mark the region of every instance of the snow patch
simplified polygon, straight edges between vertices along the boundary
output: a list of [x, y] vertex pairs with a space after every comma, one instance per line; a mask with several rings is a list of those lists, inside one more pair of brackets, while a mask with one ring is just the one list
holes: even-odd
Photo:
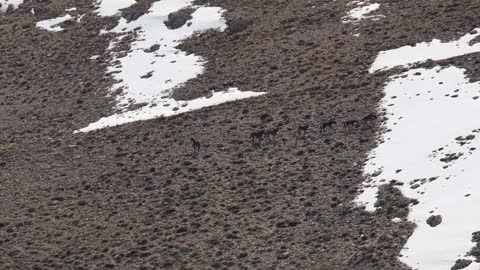
[[345, 23], [356, 22], [361, 20], [366, 19], [378, 20], [381, 16], [382, 15], [368, 15], [371, 13], [379, 9], [380, 5], [379, 3], [371, 3], [365, 2], [355, 1], [348, 4], [358, 6], [347, 12], [347, 15], [342, 18], [342, 22]]
[[391, 221], [395, 223], [398, 223], [402, 221], [402, 219], [398, 217], [396, 217], [391, 220]]
[[120, 10], [123, 9], [127, 8], [136, 3], [136, 1], [134, 0], [97, 0], [97, 7], [96, 11], [100, 17], [101, 16], [105, 17], [108, 16], [113, 16], [120, 13]]
[[13, 8], [13, 9], [17, 9], [19, 5], [23, 3], [25, 1], [21, 0], [0, 0], [0, 11], [5, 12], [11, 4]]
[[37, 22], [36, 25], [38, 27], [45, 30], [55, 32], [63, 31], [64, 29], [60, 26], [58, 25], [60, 24], [73, 18], [72, 17], [72, 16], [68, 14], [63, 16], [51, 19], [49, 19]]
[[[109, 49], [113, 59], [108, 71], [117, 82], [111, 92], [122, 92], [116, 96], [117, 104], [115, 110], [120, 113], [104, 118], [79, 131], [87, 131], [142, 120], [152, 119], [157, 117], [173, 115], [234, 100], [257, 96], [265, 93], [247, 92], [241, 92], [236, 88], [223, 92], [215, 92], [212, 98], [202, 98], [189, 101], [176, 101], [171, 97], [175, 88], [203, 73], [204, 60], [199, 56], [190, 54], [175, 48], [182, 40], [200, 32], [212, 29], [222, 31], [226, 29], [226, 23], [223, 17], [223, 9], [216, 7], [192, 6], [193, 0], [162, 0], [153, 4], [148, 13], [134, 21], [128, 22], [121, 17], [118, 25], [113, 29], [103, 33], [116, 33], [122, 35], [110, 43]], [[168, 29], [164, 23], [168, 18], [168, 14], [188, 7], [193, 9], [192, 18], [180, 28], [174, 29]], [[137, 36], [131, 44], [131, 50], [127, 53], [114, 53], [115, 46], [126, 36], [133, 33]]]
[[165, 117], [179, 114], [194, 110], [221, 104], [226, 102], [258, 96], [265, 94], [261, 92], [244, 92], [240, 91], [236, 88], [230, 88], [229, 90], [221, 92], [212, 92], [211, 97], [203, 97], [188, 101], [177, 101], [173, 99], [167, 99], [162, 104], [145, 106], [140, 109], [119, 114], [115, 114], [109, 117], [105, 117], [94, 123], [84, 128], [79, 130], [79, 132], [87, 132], [103, 128], [121, 125], [126, 123], [156, 118], [160, 116], [165, 116]]
[[480, 43], [472, 43], [480, 34], [480, 28], [476, 28], [472, 33], [467, 34], [456, 40], [447, 42], [443, 42], [437, 39], [434, 39], [430, 42], [425, 42], [419, 43], [414, 46], [406, 46], [391, 50], [385, 51], [381, 51], [372, 65], [369, 71], [372, 73], [377, 71], [390, 69], [397, 66], [407, 66], [428, 60], [441, 60], [476, 52], [480, 52]]
[[[471, 241], [472, 233], [480, 230], [480, 212], [476, 210], [480, 202], [480, 182], [477, 177], [480, 173], [480, 145], [480, 101], [480, 82], [470, 83], [465, 76], [465, 70], [455, 67], [442, 68], [436, 67], [432, 69], [412, 69], [398, 76], [391, 77], [385, 88], [383, 107], [387, 109], [388, 119], [384, 128], [391, 131], [384, 134], [383, 143], [370, 153], [365, 172], [369, 181], [363, 185], [364, 192], [357, 198], [357, 202], [366, 206], [368, 211], [373, 211], [379, 186], [393, 180], [405, 183], [398, 187], [406, 197], [417, 199], [420, 203], [412, 206], [408, 219], [418, 226], [402, 251], [400, 260], [415, 269], [427, 270], [450, 269], [458, 258], [473, 259], [464, 256], [474, 245]], [[431, 215], [442, 215], [442, 224], [432, 228], [425, 222]], [[478, 269], [480, 264], [473, 262], [467, 269]]]

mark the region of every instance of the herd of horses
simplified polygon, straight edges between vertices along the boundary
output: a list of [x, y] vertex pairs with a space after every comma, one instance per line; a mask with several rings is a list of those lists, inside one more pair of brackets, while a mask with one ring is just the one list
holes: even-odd
[[[342, 122], [343, 129], [350, 129], [357, 128], [362, 126], [367, 127], [374, 121], [379, 117], [374, 114], [370, 114], [360, 119], [353, 119]], [[272, 128], [264, 129], [255, 131], [250, 134], [250, 138], [253, 143], [257, 141], [259, 142], [264, 139], [271, 140], [275, 140], [278, 133], [280, 129], [277, 127]], [[329, 120], [331, 121], [323, 122], [320, 126], [320, 132], [334, 130], [337, 125], [336, 120]], [[301, 137], [305, 137], [309, 128], [309, 124], [307, 123], [301, 125], [297, 127], [297, 135]], [[194, 153], [198, 153], [200, 151], [201, 145], [199, 141], [192, 137], [191, 141]]]

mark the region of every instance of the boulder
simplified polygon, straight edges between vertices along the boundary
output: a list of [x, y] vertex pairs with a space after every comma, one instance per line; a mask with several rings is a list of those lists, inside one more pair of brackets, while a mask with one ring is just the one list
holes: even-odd
[[228, 31], [229, 34], [233, 34], [242, 32], [246, 30], [252, 23], [253, 22], [240, 18], [236, 19], [229, 20], [227, 21]]
[[435, 227], [438, 226], [440, 223], [441, 225], [442, 219], [441, 215], [433, 215], [431, 216], [427, 219], [426, 223], [432, 227]]
[[172, 29], [170, 30], [181, 28], [188, 21], [192, 19], [191, 12], [192, 14], [192, 10], [188, 9], [183, 9], [178, 11], [170, 13], [168, 16], [168, 20], [164, 22], [168, 29]]

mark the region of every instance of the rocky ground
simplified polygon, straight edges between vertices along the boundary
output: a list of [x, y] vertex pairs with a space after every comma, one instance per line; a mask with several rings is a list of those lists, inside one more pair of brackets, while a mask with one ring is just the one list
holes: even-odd
[[[446, 40], [458, 37], [480, 25], [479, 1], [382, 1], [378, 12], [385, 18], [342, 24], [349, 1], [213, 0], [199, 2], [224, 7], [231, 28], [222, 33], [212, 31], [185, 41], [181, 48], [207, 58], [206, 72], [177, 90], [176, 99], [189, 99], [204, 95], [209, 91], [237, 87], [242, 90], [269, 92], [265, 96], [221, 105], [170, 118], [134, 123], [84, 134], [72, 132], [112, 112], [112, 98], [105, 97], [113, 81], [105, 72], [109, 36], [98, 35], [100, 29], [115, 23], [115, 19], [101, 19], [93, 14], [94, 3], [87, 1], [35, 1], [27, 2], [17, 10], [0, 16], [0, 243], [0, 269], [373, 269], [409, 269], [397, 260], [399, 252], [413, 229], [413, 224], [391, 222], [394, 217], [407, 217], [409, 201], [391, 184], [381, 190], [380, 209], [373, 214], [363, 211], [352, 203], [363, 181], [362, 166], [368, 152], [375, 147], [381, 120], [362, 128], [346, 130], [339, 125], [334, 130], [321, 132], [320, 123], [333, 119], [340, 122], [376, 113], [388, 73], [369, 74], [368, 69], [379, 51], [439, 38]], [[53, 17], [72, 5], [86, 17], [82, 23], [70, 25], [61, 34], [40, 30], [33, 24], [37, 21]], [[275, 140], [252, 143], [248, 137], [251, 132], [265, 127], [280, 127], [279, 135]], [[146, 11], [152, 1], [139, 0], [139, 4], [122, 13], [126, 16], [136, 11]], [[201, 153], [193, 156], [190, 141], [192, 135], [202, 143]], [[298, 136], [297, 127], [307, 122], [310, 126], [305, 137]], [[478, 66], [465, 66], [473, 78], [479, 76]], [[469, 63], [480, 62], [479, 55], [463, 56], [478, 59]], [[31, 8], [38, 10], [35, 16], [30, 15]], [[461, 56], [451, 61], [463, 63]], [[94, 55], [102, 55], [97, 60], [89, 59]]]

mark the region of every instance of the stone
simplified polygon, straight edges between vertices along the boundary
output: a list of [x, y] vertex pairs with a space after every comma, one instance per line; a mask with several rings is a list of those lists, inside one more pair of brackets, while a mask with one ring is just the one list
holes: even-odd
[[441, 215], [433, 215], [431, 216], [427, 219], [426, 223], [432, 227], [435, 227], [438, 226], [440, 223], [441, 225], [442, 219]]
[[168, 29], [172, 29], [170, 30], [181, 28], [185, 23], [193, 18], [191, 15], [192, 11], [189, 9], [183, 9], [178, 11], [170, 13], [168, 16], [168, 20], [164, 22]]
[[234, 34], [242, 32], [246, 30], [252, 23], [253, 22], [244, 19], [238, 18], [239, 19], [234, 19], [227, 21], [228, 31], [229, 34]]
[[454, 266], [451, 267], [451, 270], [458, 270], [463, 269], [469, 266], [472, 262], [472, 260], [461, 259], [457, 259], [454, 265]]
[[155, 44], [153, 45], [149, 48], [144, 50], [145, 53], [151, 53], [156, 51], [160, 49], [160, 45], [159, 44]]

